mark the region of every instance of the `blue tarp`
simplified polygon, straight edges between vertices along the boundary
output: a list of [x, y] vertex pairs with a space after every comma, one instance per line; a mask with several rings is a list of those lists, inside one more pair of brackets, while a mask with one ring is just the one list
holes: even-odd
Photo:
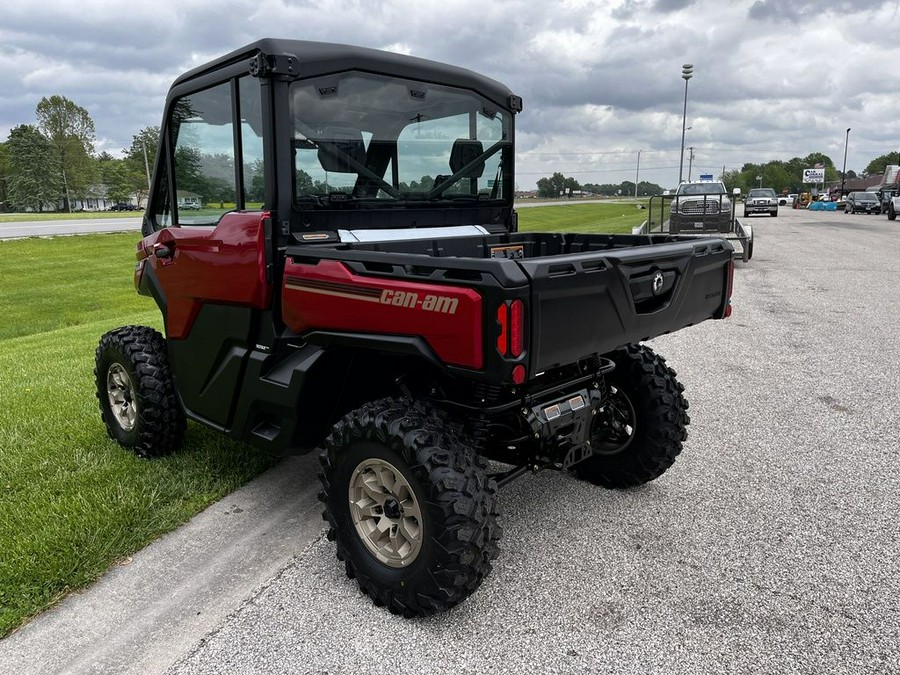
[[807, 206], [808, 210], [821, 211], [837, 211], [837, 202], [812, 202]]

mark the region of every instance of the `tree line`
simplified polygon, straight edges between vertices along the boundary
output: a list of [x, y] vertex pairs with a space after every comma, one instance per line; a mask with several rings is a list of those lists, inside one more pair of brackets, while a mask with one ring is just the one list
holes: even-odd
[[[600, 196], [635, 196], [635, 182], [625, 181], [618, 184], [597, 184], [589, 183], [581, 184], [574, 178], [565, 176], [561, 173], [557, 172], [550, 177], [541, 178], [537, 182], [538, 196], [542, 198], [554, 198], [575, 193], [587, 193]], [[663, 190], [659, 185], [641, 180], [638, 184], [637, 196], [649, 196], [661, 194]]]
[[[796, 193], [810, 189], [810, 185], [803, 183], [803, 170], [820, 166], [825, 169], [825, 183], [841, 181], [841, 173], [829, 156], [819, 152], [814, 152], [802, 158], [796, 157], [789, 160], [772, 160], [763, 164], [746, 163], [739, 169], [726, 171], [719, 176], [729, 190], [740, 187], [743, 193], [754, 187], [772, 187], [778, 192]], [[561, 172], [537, 180], [539, 198], [556, 198], [566, 194], [582, 192], [605, 196], [634, 196], [634, 182], [627, 181], [617, 184], [581, 184], [574, 178], [564, 176]], [[884, 154], [872, 159], [860, 175], [851, 170], [846, 171], [846, 179], [864, 176], [882, 175], [887, 165], [900, 165], [900, 151]], [[650, 196], [662, 194], [663, 188], [653, 183], [642, 181], [638, 184], [638, 196]]]

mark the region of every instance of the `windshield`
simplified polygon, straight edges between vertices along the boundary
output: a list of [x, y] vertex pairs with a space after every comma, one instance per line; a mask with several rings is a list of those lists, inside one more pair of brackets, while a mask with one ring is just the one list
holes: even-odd
[[748, 196], [753, 197], [757, 197], [762, 198], [766, 197], [771, 198], [775, 198], [775, 191], [772, 189], [750, 189]]
[[877, 197], [874, 193], [866, 192], [860, 192], [855, 194], [858, 201], [868, 201], [872, 202], [877, 201]]
[[677, 191], [677, 195], [694, 195], [717, 194], [725, 194], [725, 189], [723, 183], [710, 182], [706, 183], [689, 183], [680, 185]]
[[477, 201], [508, 200], [511, 196], [511, 170], [510, 123], [508, 113], [471, 91], [426, 83], [352, 71], [293, 83], [290, 92], [293, 133], [295, 203], [304, 208], [362, 202], [389, 205], [404, 201], [435, 201], [456, 200]]

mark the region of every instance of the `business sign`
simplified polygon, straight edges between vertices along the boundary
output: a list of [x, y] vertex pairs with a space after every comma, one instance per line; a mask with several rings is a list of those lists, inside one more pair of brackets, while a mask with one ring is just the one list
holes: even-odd
[[825, 180], [825, 168], [811, 168], [803, 170], [803, 183], [823, 183]]

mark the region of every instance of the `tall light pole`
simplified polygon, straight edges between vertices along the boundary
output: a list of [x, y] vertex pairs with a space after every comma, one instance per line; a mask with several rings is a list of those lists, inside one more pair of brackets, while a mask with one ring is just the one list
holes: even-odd
[[846, 173], [846, 164], [849, 135], [851, 129], [847, 127], [846, 131], [845, 142], [845, 147], [843, 163], [842, 174], [841, 189], [839, 197], [843, 199], [844, 193], [844, 189]]
[[638, 196], [638, 180], [639, 176], [640, 158], [641, 153], [643, 149], [639, 149], [637, 155], [636, 177], [635, 180], [635, 190], [634, 197], [637, 198]]
[[679, 164], [679, 185], [682, 181], [683, 175], [683, 160], [685, 143], [686, 121], [687, 91], [688, 93], [688, 81], [693, 75], [693, 64], [683, 64], [682, 76], [685, 81], [683, 118], [680, 163]]
[[692, 173], [692, 165], [694, 157], [694, 147], [689, 145], [689, 164], [688, 181], [691, 181]]

